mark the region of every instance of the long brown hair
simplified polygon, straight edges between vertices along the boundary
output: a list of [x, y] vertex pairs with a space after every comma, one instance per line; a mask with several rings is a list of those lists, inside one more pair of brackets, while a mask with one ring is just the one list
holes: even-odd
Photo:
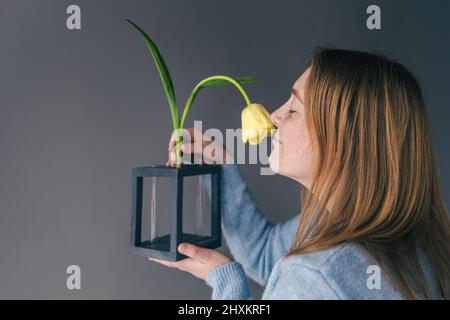
[[302, 207], [300, 221], [293, 245], [288, 255], [317, 251], [347, 242], [360, 244], [388, 273], [388, 278], [406, 298], [413, 299], [420, 297], [432, 298], [419, 262], [416, 245], [421, 243], [434, 266], [439, 287], [444, 298], [450, 298], [450, 223], [441, 190], [432, 144], [431, 134], [422, 93], [417, 80], [404, 66], [380, 54], [327, 48], [317, 48], [309, 63], [311, 70], [305, 94], [305, 108], [309, 128], [317, 147], [317, 161], [310, 189], [302, 188]]

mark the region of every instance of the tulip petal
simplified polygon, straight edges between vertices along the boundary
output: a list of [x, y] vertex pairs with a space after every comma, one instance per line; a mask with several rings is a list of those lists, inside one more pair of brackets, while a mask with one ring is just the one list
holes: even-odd
[[242, 139], [244, 143], [248, 142], [253, 145], [259, 144], [266, 136], [271, 135], [275, 127], [270, 119], [270, 114], [262, 105], [258, 104], [251, 104], [243, 109], [241, 118], [242, 122]]

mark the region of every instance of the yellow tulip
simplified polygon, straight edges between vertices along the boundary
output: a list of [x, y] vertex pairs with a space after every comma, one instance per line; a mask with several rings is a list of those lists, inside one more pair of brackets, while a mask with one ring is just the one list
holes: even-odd
[[252, 103], [243, 109], [241, 114], [242, 124], [242, 140], [244, 144], [248, 142], [253, 145], [259, 144], [264, 137], [272, 135], [275, 131], [275, 127], [270, 119], [270, 115], [268, 111], [260, 104]]

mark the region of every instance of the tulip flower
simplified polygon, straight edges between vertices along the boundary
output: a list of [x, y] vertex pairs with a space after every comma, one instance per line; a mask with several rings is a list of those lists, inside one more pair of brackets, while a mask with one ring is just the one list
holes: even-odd
[[259, 104], [254, 103], [245, 107], [242, 111], [241, 117], [242, 119], [242, 140], [244, 144], [248, 142], [253, 145], [259, 144], [262, 140], [264, 138], [273, 134], [275, 130], [275, 127], [270, 119], [270, 114], [263, 106]]
[[[212, 76], [204, 79], [195, 86], [185, 105], [181, 119], [179, 118], [177, 105], [173, 83], [168, 69], [163, 58], [154, 42], [149, 35], [133, 22], [127, 19], [127, 20], [142, 36], [149, 50], [157, 68], [169, 105], [171, 113], [173, 128], [175, 133], [176, 149], [176, 167], [178, 168], [182, 166], [181, 155], [182, 131], [187, 115], [200, 89], [207, 87], [212, 87], [230, 84], [234, 85], [240, 92], [246, 101], [246, 107], [242, 112], [242, 124], [246, 139], [242, 135], [245, 144], [248, 140], [251, 144], [257, 144], [261, 141], [263, 137], [269, 134], [270, 129], [274, 128], [271, 122], [267, 111], [260, 104], [252, 104], [247, 94], [241, 85], [254, 83], [260, 80], [259, 78], [247, 77], [232, 77], [221, 75]], [[256, 129], [256, 133], [251, 133], [251, 129]]]

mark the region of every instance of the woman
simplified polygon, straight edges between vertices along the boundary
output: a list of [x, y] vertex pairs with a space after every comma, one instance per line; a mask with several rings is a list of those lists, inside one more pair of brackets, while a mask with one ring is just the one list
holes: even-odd
[[[301, 213], [288, 221], [273, 225], [259, 212], [236, 165], [226, 163], [223, 167], [223, 216], [222, 227], [227, 243], [236, 262], [216, 251], [182, 243], [178, 250], [191, 258], [178, 262], [154, 261], [186, 271], [204, 280], [213, 288], [213, 299], [251, 299], [245, 274], [266, 287], [262, 299], [448, 299], [450, 295], [450, 223], [442, 195], [433, 153], [429, 125], [419, 84], [405, 67], [378, 54], [334, 49], [318, 49], [312, 57], [307, 69], [295, 83], [289, 100], [270, 116], [278, 130], [273, 140], [274, 148], [270, 156], [270, 166], [276, 172], [299, 182], [302, 196]], [[174, 141], [169, 144], [169, 165], [173, 165]], [[182, 149], [185, 153], [190, 149], [188, 144], [184, 144]]]

